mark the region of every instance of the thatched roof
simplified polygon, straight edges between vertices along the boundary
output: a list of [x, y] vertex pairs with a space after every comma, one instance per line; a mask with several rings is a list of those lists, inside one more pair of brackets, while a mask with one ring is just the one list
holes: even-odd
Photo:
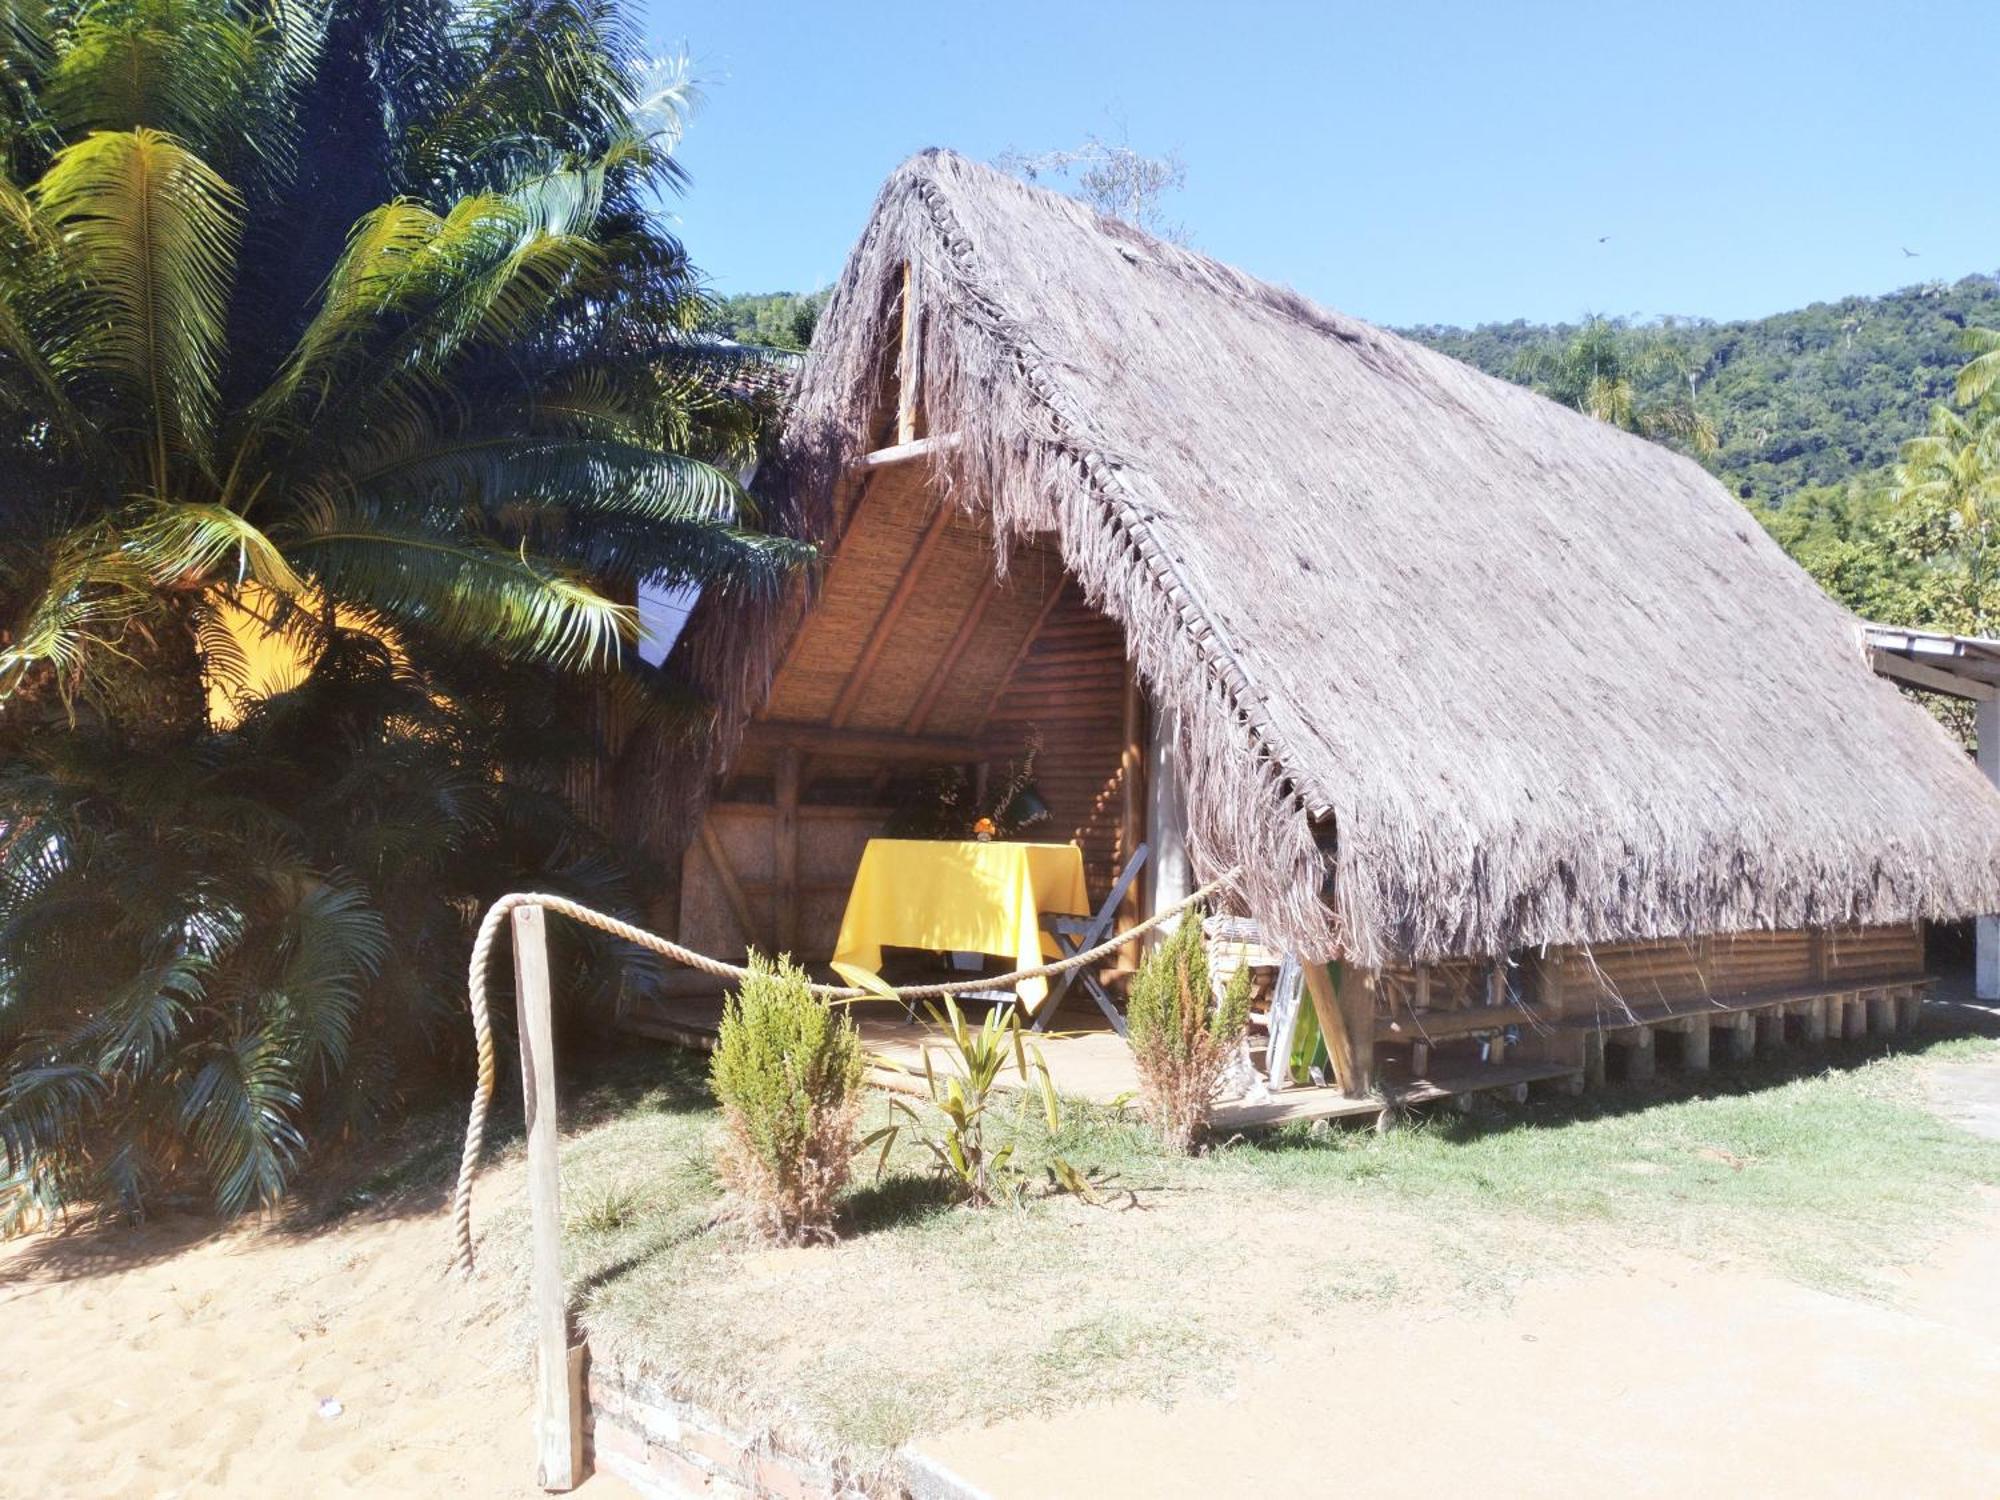
[[[902, 264], [915, 263], [921, 313], [921, 402], [931, 432], [961, 434], [938, 462], [955, 502], [989, 512], [1002, 538], [1052, 532], [1095, 604], [1121, 621], [1153, 702], [1179, 710], [1196, 859], [1210, 869], [1243, 864], [1251, 908], [1283, 939], [1315, 957], [1339, 951], [1363, 962], [1766, 927], [1947, 918], [2000, 909], [2000, 799], [1935, 722], [1868, 669], [1853, 618], [1829, 600], [1710, 475], [1688, 460], [1389, 334], [954, 155], [928, 151], [894, 173], [826, 308], [789, 418], [783, 463], [799, 526], [815, 531], [846, 464], [879, 441], [885, 371], [895, 355]], [[734, 685], [753, 697], [768, 658], [723, 631], [710, 648], [734, 653]]]

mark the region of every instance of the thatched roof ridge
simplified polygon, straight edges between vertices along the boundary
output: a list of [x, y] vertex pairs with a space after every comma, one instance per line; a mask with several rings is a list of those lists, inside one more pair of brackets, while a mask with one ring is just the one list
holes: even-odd
[[[1245, 867], [1250, 906], [1285, 941], [1314, 956], [1340, 951], [1364, 962], [1761, 927], [1957, 916], [2000, 908], [2000, 800], [1934, 722], [1868, 670], [1851, 617], [1827, 599], [1700, 466], [1410, 343], [948, 153], [929, 152], [894, 173], [825, 311], [789, 419], [781, 470], [798, 526], [821, 535], [838, 474], [878, 437], [885, 361], [894, 358], [902, 264], [918, 267], [922, 404], [932, 431], [961, 434], [938, 468], [958, 503], [990, 513], [1002, 539], [1052, 531], [1095, 604], [1120, 620], [1154, 703], [1177, 712], [1198, 860]], [[737, 631], [729, 671], [750, 696], [770, 657]]]

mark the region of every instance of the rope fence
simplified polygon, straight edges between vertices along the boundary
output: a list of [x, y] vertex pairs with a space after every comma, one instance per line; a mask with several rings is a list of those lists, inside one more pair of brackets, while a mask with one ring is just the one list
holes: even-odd
[[[483, 1148], [485, 1127], [495, 1083], [495, 1051], [487, 991], [487, 975], [493, 947], [503, 924], [517, 908], [536, 906], [715, 977], [741, 982], [750, 972], [570, 899], [549, 893], [513, 893], [499, 899], [485, 913], [473, 945], [468, 970], [468, 991], [477, 1058], [477, 1076], [453, 1201], [456, 1267], [469, 1277], [474, 1267], [470, 1194]], [[919, 1000], [1008, 987], [1029, 980], [1054, 976], [1101, 960], [1125, 945], [1213, 896], [1233, 881], [1239, 872], [1233, 868], [1164, 910], [1090, 948], [1054, 961], [1002, 975], [926, 985], [886, 987], [884, 991], [810, 983], [811, 993], [832, 1003], [865, 999]]]

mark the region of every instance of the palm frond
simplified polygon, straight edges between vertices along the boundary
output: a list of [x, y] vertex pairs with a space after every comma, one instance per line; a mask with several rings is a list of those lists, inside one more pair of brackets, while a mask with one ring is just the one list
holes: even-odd
[[324, 23], [324, 11], [288, 3], [240, 7], [199, 0], [96, 0], [83, 6], [68, 27], [41, 99], [56, 130], [67, 140], [80, 140], [95, 132], [146, 128], [170, 135], [217, 166], [247, 168], [256, 165], [281, 173], [290, 169], [296, 134], [295, 92], [306, 78]]
[[359, 599], [391, 619], [407, 620], [454, 640], [484, 643], [500, 655], [541, 660], [569, 668], [613, 661], [636, 633], [636, 609], [609, 599], [580, 579], [530, 561], [527, 556], [486, 542], [449, 539], [428, 528], [400, 524], [363, 505], [326, 506], [288, 550], [335, 597]]
[[229, 562], [227, 583], [238, 585], [251, 580], [276, 593], [292, 597], [304, 592], [305, 585], [270, 538], [243, 516], [217, 503], [151, 503], [140, 508], [140, 521], [123, 535], [124, 550], [159, 584], [183, 588], [210, 579], [220, 565]]
[[263, 993], [263, 1012], [267, 1029], [282, 1042], [285, 1053], [304, 1069], [317, 1065], [334, 1072], [344, 1065], [364, 984], [380, 971], [389, 954], [388, 928], [363, 891], [344, 882], [315, 883], [285, 914], [274, 935], [280, 967]]
[[145, 129], [97, 133], [59, 153], [34, 190], [42, 208], [63, 234], [75, 267], [103, 310], [97, 350], [104, 363], [128, 382], [149, 415], [155, 493], [166, 493], [170, 452], [185, 451], [206, 467], [235, 249], [240, 233], [241, 203], [233, 189], [195, 155], [159, 132]]
[[232, 1215], [250, 1208], [275, 1204], [282, 1197], [291, 1165], [305, 1145], [294, 1118], [302, 1100], [295, 1083], [296, 1067], [277, 1040], [255, 1030], [215, 1049], [180, 1091], [179, 1124], [189, 1137], [220, 1212]]
[[1973, 327], [1964, 329], [1961, 335], [1962, 345], [1974, 355], [1959, 371], [1955, 384], [1955, 398], [1962, 405], [1971, 406], [2000, 388], [2000, 330]]

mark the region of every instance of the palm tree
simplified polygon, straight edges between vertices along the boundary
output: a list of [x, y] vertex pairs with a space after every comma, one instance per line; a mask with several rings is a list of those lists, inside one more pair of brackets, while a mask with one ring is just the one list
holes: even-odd
[[[1715, 425], [1695, 406], [1693, 376], [1674, 347], [1665, 340], [1643, 341], [1616, 323], [1593, 316], [1560, 347], [1537, 349], [1521, 357], [1516, 377], [1563, 405], [1610, 424], [1652, 439], [1679, 442], [1703, 457], [1717, 450]], [[1667, 391], [1654, 391], [1660, 374], [1671, 379]]]
[[1961, 369], [1956, 380], [1955, 397], [1961, 406], [1975, 405], [2000, 388], [2000, 330], [1972, 327], [1963, 330], [1961, 337], [1964, 347], [1971, 351], [1973, 356]]
[[1936, 594], [1931, 623], [1967, 634], [1989, 635], [2000, 622], [2000, 484], [2000, 410], [1988, 399], [1963, 412], [1941, 404], [1933, 408], [1926, 433], [1906, 444], [1895, 473], [1896, 509], [1890, 531], [1898, 550], [1925, 566]]
[[[305, 1151], [413, 1085], [455, 993], [467, 913], [517, 879], [629, 907], [622, 852], [553, 791], [584, 745], [556, 687], [583, 678], [631, 692], [648, 673], [606, 671], [632, 633], [637, 585], [772, 588], [802, 554], [755, 531], [748, 500], [722, 464], [753, 441], [758, 414], [725, 392], [696, 275], [649, 205], [680, 182], [672, 151], [688, 90], [637, 52], [614, 0], [334, 0], [86, 0], [57, 14], [24, 3], [0, 16], [0, 486], [0, 1218], [93, 1202], [135, 1209], [162, 1188], [200, 1186], [227, 1212], [276, 1199]], [[313, 667], [295, 690], [239, 706], [240, 724], [208, 724], [204, 682], [240, 676], [242, 650], [225, 623], [251, 616]], [[577, 987], [643, 981], [635, 955], [595, 943], [568, 952]]]
[[[321, 642], [335, 613], [568, 667], [605, 663], [634, 632], [631, 587], [773, 580], [794, 552], [743, 528], [749, 502], [725, 471], [681, 451], [703, 420], [696, 284], [679, 248], [643, 209], [648, 196], [678, 180], [671, 151], [683, 92], [651, 86], [610, 8], [526, 0], [454, 14], [397, 13], [404, 53], [422, 31], [421, 66], [393, 78], [392, 127], [361, 147], [329, 130], [317, 70], [343, 20], [276, 0], [95, 0], [64, 26], [15, 24], [4, 61], [15, 95], [6, 134], [18, 177], [0, 186], [0, 398], [12, 460], [0, 570], [9, 634], [0, 649], [0, 694], [53, 693], [67, 705], [141, 680], [154, 717], [172, 725], [198, 711], [200, 666], [217, 608], [246, 594], [273, 603], [272, 626]], [[306, 248], [325, 228], [297, 210], [332, 154], [386, 190], [319, 263], [299, 263], [290, 228]]]

